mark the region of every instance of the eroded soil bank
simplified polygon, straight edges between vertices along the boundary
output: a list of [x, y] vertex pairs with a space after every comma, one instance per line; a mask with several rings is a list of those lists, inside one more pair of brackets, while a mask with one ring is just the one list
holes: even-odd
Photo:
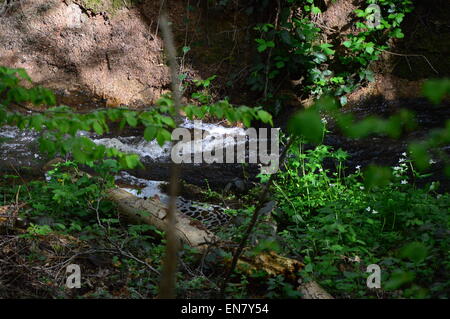
[[[73, 106], [70, 96], [80, 93], [84, 96], [90, 96], [97, 106], [140, 105], [151, 105], [163, 94], [169, 91], [169, 75], [164, 56], [158, 18], [161, 11], [159, 1], [141, 1], [135, 5], [131, 5], [128, 0], [116, 8], [111, 8], [112, 1], [28, 0], [26, 1], [12, 1], [0, 16], [0, 65], [26, 69], [35, 83], [55, 90], [59, 98], [58, 102]], [[226, 30], [236, 26], [238, 22], [228, 23], [230, 13], [219, 14], [206, 10], [201, 3], [189, 7], [185, 1], [172, 1], [168, 12], [169, 18], [173, 23], [176, 43], [180, 48], [187, 45], [191, 48], [189, 56], [184, 56], [180, 49], [180, 61], [181, 71], [188, 76], [188, 81], [197, 78], [205, 78], [214, 74], [231, 74], [227, 57], [240, 54], [239, 59], [233, 58], [234, 69], [240, 69], [249, 51], [244, 47], [236, 47], [233, 41], [241, 42], [238, 38], [243, 38], [244, 34], [234, 35]], [[240, 25], [246, 25], [247, 21], [242, 21], [242, 14], [237, 12]], [[94, 5], [98, 3], [106, 5]]]
[[122, 8], [112, 17], [105, 13], [101, 14], [90, 11], [77, 2], [57, 0], [35, 0], [31, 1], [21, 1], [0, 18], [0, 43], [0, 65], [25, 68], [36, 83], [50, 88], [59, 90], [62, 96], [67, 95], [71, 92], [84, 91], [90, 95], [102, 99], [108, 105], [151, 103], [166, 91], [169, 81], [167, 69], [163, 61], [161, 40], [152, 33], [148, 24], [136, 8]]
[[[114, 1], [68, 0], [33, 0], [19, 1], [13, 0], [0, 16], [0, 65], [25, 68], [36, 83], [55, 89], [61, 103], [73, 105], [69, 97], [80, 92], [101, 106], [134, 105], [150, 105], [169, 89], [169, 76], [164, 57], [158, 19], [161, 10], [159, 1], [124, 1], [119, 7]], [[179, 48], [180, 66], [188, 81], [218, 74], [216, 93], [218, 97], [228, 96], [236, 103], [254, 104], [262, 97], [247, 88], [246, 80], [257, 55], [253, 26], [270, 18], [264, 14], [249, 14], [247, 9], [252, 5], [231, 1], [226, 4], [201, 2], [194, 4], [180, 0], [170, 2], [169, 18], [173, 23], [176, 43]], [[428, 1], [415, 1], [415, 11], [407, 17], [402, 26], [406, 38], [390, 41], [391, 51], [382, 52], [380, 61], [370, 66], [376, 74], [376, 81], [347, 96], [351, 103], [368, 97], [382, 96], [388, 100], [418, 97], [423, 79], [433, 77], [444, 77], [450, 74], [449, 50], [450, 36], [450, 26], [447, 18], [450, 10], [447, 2], [439, 0], [432, 3]], [[360, 0], [351, 2], [340, 0], [331, 2], [326, 1], [317, 23], [324, 27], [326, 39], [354, 32], [352, 26], [355, 9], [365, 7], [365, 2]], [[289, 91], [285, 106], [301, 107], [307, 97], [301, 96], [299, 88], [291, 88], [291, 81], [297, 80], [288, 75], [284, 83], [280, 83], [280, 92]], [[182, 47], [189, 47], [189, 53], [183, 53]]]

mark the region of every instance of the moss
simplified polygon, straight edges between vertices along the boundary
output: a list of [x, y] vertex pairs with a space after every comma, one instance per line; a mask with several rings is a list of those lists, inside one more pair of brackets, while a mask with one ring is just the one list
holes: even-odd
[[93, 11], [94, 12], [98, 12], [102, 11], [102, 7], [104, 6], [104, 2], [106, 2], [107, 1], [99, 0], [82, 0], [81, 3], [86, 9], [89, 9]]
[[142, 2], [142, 0], [81, 0], [81, 4], [87, 9], [89, 9], [96, 13], [103, 12], [109, 13], [109, 14], [113, 15], [119, 10], [123, 8], [132, 6], [138, 4]]

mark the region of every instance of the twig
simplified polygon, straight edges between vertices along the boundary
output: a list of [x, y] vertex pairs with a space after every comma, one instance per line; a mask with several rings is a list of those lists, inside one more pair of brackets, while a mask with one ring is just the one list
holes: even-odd
[[[164, 5], [165, 1], [163, 0], [161, 0], [160, 3], [159, 11], [158, 16], [162, 16], [161, 15]], [[155, 39], [157, 37], [159, 30], [160, 22], [158, 19], [157, 23], [155, 35]]]
[[[23, 184], [27, 190], [29, 196], [31, 199], [31, 194], [27, 184], [23, 177], [22, 176], [11, 162], [10, 165], [11, 167], [19, 177], [21, 180]], [[20, 191], [20, 188], [19, 189]]]
[[435, 69], [431, 63], [425, 55], [415, 54], [402, 54], [389, 51], [381, 49], [377, 49], [377, 50], [388, 53], [389, 54], [398, 56], [402, 56], [407, 58], [408, 57], [420, 57], [424, 58], [427, 63], [433, 71], [437, 74], [439, 74], [439, 72]]
[[[167, 229], [166, 233], [167, 239], [166, 249], [161, 280], [159, 288], [159, 298], [170, 299], [175, 298], [175, 291], [177, 256], [179, 243], [176, 236], [175, 223], [176, 225], [176, 202], [179, 186], [179, 181], [181, 173], [181, 168], [179, 164], [172, 162], [169, 188], [170, 192], [170, 196], [167, 214]], [[172, 33], [170, 29], [168, 21], [165, 14], [160, 17], [160, 22], [165, 46], [170, 66], [172, 87], [174, 102], [175, 114], [178, 114], [181, 105], [180, 82], [178, 74], [178, 67], [176, 59], [176, 52]]]
[[339, 30], [332, 28], [322, 24], [317, 21], [316, 21], [313, 23], [320, 27], [326, 29], [330, 31], [336, 32], [340, 31]]
[[[232, 260], [231, 265], [226, 274], [220, 288], [220, 297], [223, 298], [225, 292], [226, 286], [237, 264], [239, 258], [242, 252], [245, 247], [250, 236], [258, 221], [261, 209], [263, 208], [266, 202], [266, 198], [270, 187], [276, 174], [272, 174], [267, 182], [264, 187], [259, 197], [257, 205], [251, 219], [250, 223], [247, 228], [242, 239], [241, 240], [238, 247], [233, 256]], [[288, 141], [285, 148], [282, 153], [279, 160], [280, 166], [284, 161], [287, 152], [296, 138], [291, 137]]]
[[114, 241], [109, 237], [107, 230], [103, 224], [101, 223], [99, 213], [99, 207], [100, 203], [103, 198], [99, 198], [97, 201], [96, 207], [94, 207], [90, 202], [89, 204], [90, 208], [94, 210], [96, 212], [97, 220], [97, 221], [99, 225], [105, 232], [105, 237], [107, 240], [121, 255], [132, 259], [139, 263], [143, 264], [144, 265], [157, 274], [160, 275], [159, 271], [157, 270], [146, 262], [141, 260], [133, 255], [131, 252], [127, 252], [123, 250], [123, 246], [125, 243], [125, 241], [122, 241], [122, 247], [121, 247]]
[[180, 69], [184, 71], [185, 59], [187, 52], [185, 52], [184, 48], [186, 48], [188, 44], [187, 43], [188, 39], [189, 27], [189, 18], [190, 20], [189, 13], [189, 7], [190, 5], [189, 0], [188, 0], [186, 5], [187, 7], [186, 14], [185, 33], [184, 42], [183, 55], [181, 59], [181, 62]]
[[[265, 74], [266, 75], [265, 82], [264, 92], [264, 96], [265, 100], [267, 97], [269, 80], [270, 62], [272, 54], [272, 49], [274, 48], [270, 48], [269, 53], [267, 58]], [[275, 20], [275, 31], [278, 27], [278, 24], [279, 16], [281, 9], [281, 7], [280, 0], [277, 0], [277, 10]]]
[[146, 262], [136, 257], [131, 253], [125, 251], [119, 247], [107, 237], [108, 241], [113, 245], [114, 249], [89, 249], [89, 250], [77, 253], [71, 256], [67, 259], [57, 264], [46, 268], [49, 269], [53, 269], [60, 268], [55, 275], [55, 279], [57, 279], [60, 273], [65, 267], [69, 263], [80, 256], [93, 254], [98, 253], [116, 254], [118, 253], [123, 256], [134, 260], [139, 263], [144, 265], [150, 270], [154, 272], [159, 275], [160, 273], [153, 267]]

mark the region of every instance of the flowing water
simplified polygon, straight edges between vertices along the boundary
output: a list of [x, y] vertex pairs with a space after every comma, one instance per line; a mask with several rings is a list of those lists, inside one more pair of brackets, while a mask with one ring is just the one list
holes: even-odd
[[[422, 99], [398, 101], [393, 103], [378, 101], [352, 108], [351, 110], [359, 119], [372, 114], [386, 116], [396, 113], [401, 108], [407, 108], [415, 113], [419, 126], [415, 131], [406, 134], [400, 139], [396, 140], [378, 136], [359, 140], [351, 140], [335, 132], [331, 124], [329, 128], [333, 131], [325, 137], [324, 143], [336, 149], [341, 147], [351, 155], [346, 165], [351, 168], [359, 165], [364, 166], [371, 163], [386, 165], [395, 165], [402, 153], [406, 151], [408, 143], [416, 139], [423, 138], [430, 130], [444, 126], [446, 120], [450, 118], [450, 108], [448, 104], [435, 107]], [[98, 136], [91, 133], [81, 132], [92, 139], [95, 143], [116, 148], [123, 152], [138, 154], [145, 168], [129, 171], [133, 176], [150, 181], [163, 181], [168, 179], [170, 164], [170, 154], [171, 144], [167, 143], [161, 147], [154, 141], [149, 142], [142, 138], [142, 133], [138, 129], [125, 132], [114, 131], [104, 136]], [[4, 126], [0, 128], [0, 171], [23, 171], [23, 168], [29, 168], [28, 173], [39, 173], [39, 169], [47, 160], [45, 156], [39, 153], [37, 139], [40, 134], [32, 130], [20, 130], [14, 127]], [[208, 185], [216, 189], [222, 189], [231, 182], [248, 177], [253, 180], [259, 171], [257, 164], [210, 164], [199, 163], [195, 164], [182, 164], [182, 179], [189, 183], [201, 186]], [[219, 123], [203, 123], [196, 127], [203, 132], [202, 137], [193, 142], [201, 144], [203, 150], [212, 150], [221, 142], [226, 146], [231, 145], [235, 140], [231, 136], [245, 136], [245, 129], [238, 127], [227, 127]], [[185, 119], [181, 126], [191, 130], [195, 127], [193, 122]], [[436, 174], [445, 183], [449, 182], [440, 174]], [[450, 146], [442, 148], [446, 152], [450, 151]], [[250, 142], [248, 136], [245, 143]], [[440, 169], [439, 165], [435, 166]]]
[[[142, 198], [156, 198], [167, 205], [169, 197], [164, 191], [169, 172], [171, 161], [170, 153], [172, 145], [168, 141], [161, 147], [155, 140], [148, 142], [142, 136], [142, 132], [132, 130], [120, 135], [116, 133], [110, 133], [106, 136], [99, 136], [95, 134], [86, 132], [79, 132], [80, 135], [90, 138], [94, 143], [108, 147], [112, 147], [126, 153], [133, 153], [139, 155], [145, 169], [136, 170], [129, 172], [122, 171], [116, 177], [116, 183], [130, 193]], [[49, 159], [39, 152], [38, 143], [39, 133], [33, 130], [22, 130], [9, 126], [2, 126], [0, 130], [0, 170], [16, 172], [28, 167], [27, 173], [36, 173], [44, 175], [40, 169]], [[245, 129], [238, 127], [226, 127], [220, 124], [204, 123], [194, 123], [186, 119], [180, 126], [189, 130], [197, 129], [202, 133], [201, 137], [191, 142], [184, 142], [185, 150], [191, 151], [191, 155], [195, 156], [196, 150], [193, 146], [197, 143], [203, 151], [209, 151], [234, 144], [236, 136], [242, 138], [243, 143], [253, 142], [252, 138], [247, 138]], [[192, 164], [183, 164], [183, 178], [189, 182], [202, 185], [208, 180], [208, 184], [215, 186], [224, 186], [234, 181], [243, 172], [239, 164], [211, 164], [194, 163]], [[227, 207], [196, 201], [179, 196], [177, 200], [177, 207], [179, 211], [188, 216], [201, 220], [206, 227], [211, 229], [229, 222], [231, 218], [223, 212]]]

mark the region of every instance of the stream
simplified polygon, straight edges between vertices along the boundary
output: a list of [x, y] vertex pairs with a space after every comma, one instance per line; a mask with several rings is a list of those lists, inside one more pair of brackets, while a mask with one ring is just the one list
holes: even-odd
[[[401, 108], [407, 108], [415, 113], [418, 124], [418, 128], [412, 132], [407, 133], [397, 140], [379, 136], [356, 140], [349, 139], [341, 135], [330, 126], [331, 132], [325, 136], [324, 144], [331, 146], [335, 149], [341, 148], [348, 152], [350, 156], [346, 167], [353, 168], [359, 165], [363, 167], [371, 163], [392, 166], [396, 164], [402, 153], [406, 151], [408, 142], [422, 138], [434, 128], [444, 127], [446, 120], [450, 118], [450, 108], [448, 104], [436, 107], [421, 99], [415, 99], [392, 102], [378, 101], [353, 107], [343, 112], [353, 112], [358, 119], [370, 115], [387, 116], [395, 113]], [[170, 165], [170, 142], [160, 147], [155, 140], [150, 142], [143, 139], [142, 132], [133, 129], [122, 133], [113, 132], [103, 136], [85, 132], [80, 133], [90, 138], [97, 144], [114, 147], [123, 152], [138, 154], [145, 168], [127, 171], [127, 176], [146, 181], [151, 184], [153, 180], [159, 182], [168, 180]], [[17, 171], [32, 175], [42, 175], [40, 169], [47, 161], [44, 155], [39, 153], [37, 140], [39, 133], [32, 130], [20, 130], [14, 127], [4, 126], [0, 128], [0, 171], [11, 173]], [[248, 179], [256, 181], [255, 177], [259, 171], [257, 164], [201, 164], [182, 164], [182, 178], [185, 182], [203, 187], [208, 186], [216, 190], [220, 190], [233, 184], [239, 184], [238, 190], [242, 191], [244, 180]], [[224, 137], [224, 144], [228, 145], [235, 140], [228, 135], [245, 135], [245, 129], [238, 127], [227, 127], [219, 123], [203, 123], [198, 128], [204, 132], [203, 138], [199, 141], [204, 149], [213, 149], [216, 145], [218, 137]], [[447, 190], [449, 182], [443, 175], [440, 170], [443, 166], [438, 164], [434, 165], [435, 174], [432, 179], [439, 180]], [[194, 125], [192, 121], [185, 119], [181, 126], [188, 129], [193, 129]], [[152, 194], [141, 195], [149, 197], [158, 193], [157, 187], [147, 185], [147, 190], [151, 190]], [[443, 148], [446, 153], [450, 153], [450, 145]], [[330, 167], [333, 163], [324, 163]], [[121, 181], [126, 184], [126, 180]]]

